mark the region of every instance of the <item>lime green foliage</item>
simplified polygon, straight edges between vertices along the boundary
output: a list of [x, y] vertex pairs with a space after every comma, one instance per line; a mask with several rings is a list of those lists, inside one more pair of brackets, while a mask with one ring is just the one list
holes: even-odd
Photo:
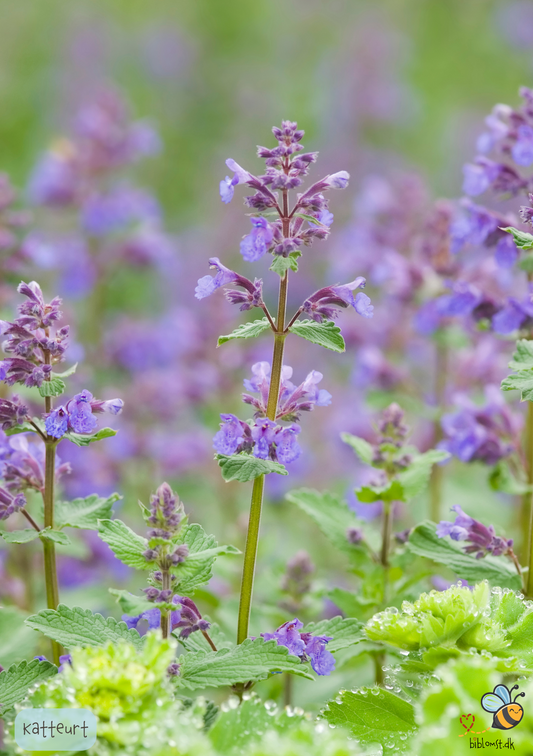
[[47, 708], [87, 708], [98, 717], [98, 744], [94, 753], [105, 755], [109, 753], [149, 753], [156, 748], [163, 749], [165, 744], [174, 745], [180, 753], [203, 753], [200, 748], [196, 751], [186, 750], [200, 740], [206, 704], [202, 699], [186, 710], [181, 702], [174, 698], [167, 672], [168, 665], [174, 661], [176, 644], [173, 639], [162, 641], [158, 634], [150, 633], [141, 651], [127, 642], [109, 643], [105, 646], [77, 649], [72, 652], [72, 667], [67, 665], [59, 674], [39, 686], [22, 705]]
[[379, 687], [375, 687], [369, 690], [365, 688], [352, 691], [341, 691], [334, 701], [329, 702], [324, 712], [324, 716], [330, 725], [346, 727], [362, 745], [379, 744], [383, 749], [383, 754], [402, 753], [409, 752], [410, 748], [409, 740], [416, 728], [413, 704]]
[[262, 334], [266, 330], [270, 328], [270, 324], [266, 318], [263, 319], [244, 323], [240, 325], [231, 333], [227, 335], [223, 335], [219, 337], [217, 346], [220, 346], [229, 341], [237, 339], [244, 339], [255, 338]]
[[[480, 656], [458, 659], [438, 668], [436, 672], [438, 678], [425, 690], [416, 706], [416, 718], [421, 728], [411, 744], [411, 752], [417, 756], [462, 756], [471, 753], [471, 742], [476, 736], [494, 742], [501, 739], [504, 745], [510, 736], [515, 745], [514, 752], [525, 756], [533, 752], [533, 708], [529, 705], [533, 698], [533, 685], [532, 681], [518, 680], [520, 691], [526, 693], [526, 697], [517, 699], [524, 709], [524, 716], [518, 727], [508, 731], [502, 731], [491, 728], [493, 715], [484, 711], [480, 705], [481, 697], [503, 682], [510, 688], [516, 683], [502, 680], [502, 675], [495, 671], [492, 660]], [[461, 716], [470, 714], [475, 717], [470, 733], [466, 734], [466, 729], [459, 720]], [[463, 720], [468, 726], [472, 721], [471, 717]], [[494, 745], [489, 752], [499, 752]]]
[[481, 582], [472, 591], [464, 587], [454, 586], [443, 592], [434, 591], [422, 595], [413, 603], [404, 601], [400, 611], [390, 608], [374, 616], [366, 625], [367, 638], [410, 652], [421, 652], [411, 657], [430, 670], [448, 658], [479, 653], [493, 655], [495, 668], [505, 671], [533, 669], [533, 603], [524, 600], [513, 591], [497, 588], [490, 589], [487, 582]]
[[28, 688], [52, 676], [57, 674], [57, 667], [53, 664], [47, 661], [40, 661], [35, 659], [30, 662], [24, 661], [18, 664], [14, 664], [0, 673], [0, 716], [4, 716], [10, 709], [15, 704], [21, 701], [27, 696]]

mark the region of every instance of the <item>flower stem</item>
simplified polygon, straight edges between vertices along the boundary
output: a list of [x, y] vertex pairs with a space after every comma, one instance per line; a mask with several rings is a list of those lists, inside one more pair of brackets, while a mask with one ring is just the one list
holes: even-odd
[[[521, 518], [525, 533], [527, 525], [529, 525], [528, 541], [524, 550], [527, 560], [522, 559], [522, 562], [527, 561], [528, 569], [526, 581], [526, 596], [529, 598], [533, 597], [533, 497], [533, 493], [529, 492], [522, 497], [522, 507]], [[527, 481], [530, 486], [533, 485], [533, 402], [528, 402], [528, 407], [525, 432], [525, 453], [527, 465]]]
[[[163, 640], [164, 639], [168, 638], [170, 634], [170, 613], [161, 611], [161, 626]], [[170, 574], [168, 569], [162, 569], [162, 589], [167, 591], [170, 587]]]
[[[55, 455], [56, 445], [55, 441], [46, 443], [45, 450], [45, 485], [43, 494], [44, 506], [44, 528], [54, 528], [54, 494], [55, 472]], [[59, 596], [55, 549], [55, 542], [43, 538], [44, 562], [47, 603], [49, 609], [57, 609], [59, 602]], [[52, 641], [52, 651], [54, 663], [58, 665], [61, 648], [57, 642]]]
[[[254, 576], [264, 489], [265, 476], [261, 475], [254, 480], [251, 499], [250, 513], [244, 559], [240, 598], [238, 621], [237, 644], [242, 643], [248, 636], [249, 621], [252, 600]], [[279, 397], [285, 338], [284, 330], [288, 283], [288, 271], [280, 281], [277, 320], [273, 352], [271, 377], [267, 409], [267, 417], [275, 422]]]

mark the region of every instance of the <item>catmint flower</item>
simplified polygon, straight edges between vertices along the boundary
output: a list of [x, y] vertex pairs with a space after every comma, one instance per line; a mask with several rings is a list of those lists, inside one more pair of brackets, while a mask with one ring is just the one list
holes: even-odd
[[324, 636], [314, 636], [310, 633], [299, 633], [304, 624], [296, 618], [293, 620], [285, 623], [272, 633], [262, 633], [261, 636], [266, 640], [276, 640], [278, 644], [287, 647], [290, 653], [299, 657], [304, 661], [309, 660], [314, 671], [319, 675], [329, 675], [335, 669], [335, 661], [333, 656], [325, 647], [332, 638]]
[[226, 162], [227, 167], [234, 171], [234, 175], [232, 179], [227, 176], [220, 182], [220, 186], [219, 188], [222, 201], [227, 204], [232, 200], [234, 193], [234, 187], [239, 184], [247, 182], [251, 178], [251, 174], [246, 171], [237, 163], [233, 159], [229, 158]]
[[492, 318], [492, 327], [495, 332], [503, 335], [511, 333], [520, 328], [529, 325], [533, 316], [533, 307], [532, 292], [531, 288], [528, 294], [521, 302], [511, 296], [508, 300], [506, 305], [497, 311]]
[[275, 441], [278, 428], [275, 423], [267, 418], [264, 418], [253, 426], [251, 430], [252, 438], [255, 444], [253, 451], [253, 455], [258, 458], [263, 459], [269, 458], [271, 446]]
[[13, 395], [12, 400], [4, 399], [0, 398], [0, 428], [5, 431], [23, 423], [28, 415], [28, 408], [20, 402], [18, 395]]
[[92, 433], [97, 425], [97, 421], [92, 412], [100, 413], [105, 412], [116, 415], [122, 411], [123, 403], [122, 399], [116, 399], [105, 401], [93, 399], [93, 395], [88, 390], [84, 390], [77, 394], [65, 405], [54, 409], [45, 419], [45, 426], [47, 434], [55, 438], [60, 438], [67, 432], [86, 434]]
[[192, 632], [198, 631], [205, 632], [210, 629], [210, 624], [207, 620], [203, 619], [197, 606], [190, 598], [184, 597], [174, 597], [174, 599], [178, 598], [181, 605], [178, 618], [178, 613], [172, 613], [171, 622], [172, 620], [172, 630], [180, 628], [180, 637], [185, 639], [190, 636]]
[[230, 455], [235, 453], [244, 440], [243, 430], [249, 426], [242, 422], [233, 414], [221, 414], [220, 416], [223, 422], [219, 430], [213, 440], [213, 446], [219, 454]]
[[23, 493], [12, 494], [7, 489], [0, 487], [0, 520], [5, 520], [14, 513], [20, 511], [26, 504], [26, 498]]
[[338, 307], [345, 308], [351, 305], [363, 317], [369, 318], [373, 316], [373, 308], [370, 298], [362, 292], [358, 292], [354, 299], [352, 291], [360, 287], [364, 288], [367, 280], [361, 276], [348, 284], [330, 286], [319, 290], [306, 299], [302, 307], [303, 312], [318, 322], [333, 319], [338, 316]]
[[442, 538], [449, 536], [456, 541], [467, 541], [470, 545], [463, 547], [464, 553], [475, 553], [478, 559], [490, 554], [494, 556], [507, 555], [512, 551], [513, 541], [495, 535], [495, 531], [493, 525], [487, 526], [464, 513], [459, 505], [455, 505], [450, 509], [457, 513], [455, 522], [441, 521], [437, 527], [437, 537]]
[[[533, 225], [533, 207], [529, 206], [521, 206], [519, 213], [521, 219], [525, 224]], [[533, 205], [533, 194], [529, 193], [528, 197], [530, 205]]]
[[[42, 493], [44, 489], [45, 450], [43, 445], [36, 440], [35, 434], [31, 433], [25, 434], [18, 434], [8, 438], [0, 431], [0, 476], [11, 493], [17, 493], [30, 488]], [[63, 463], [56, 453], [56, 463], [55, 468], [56, 480], [71, 472], [70, 463]]]
[[178, 675], [179, 675], [181, 665], [176, 662], [172, 662], [167, 668], [167, 673], [170, 677], [174, 677]]
[[172, 535], [179, 532], [184, 514], [184, 509], [183, 504], [172, 490], [168, 483], [165, 482], [160, 485], [155, 494], [151, 497], [150, 504], [150, 513], [147, 522], [154, 527], [148, 531], [148, 537], [164, 538], [167, 539]]
[[349, 178], [349, 174], [345, 171], [342, 171], [329, 175], [325, 180], [330, 188], [337, 189], [344, 189], [348, 186]]
[[522, 124], [518, 126], [516, 140], [513, 145], [511, 150], [513, 159], [518, 165], [525, 166], [530, 166], [533, 162], [533, 127], [528, 124]]
[[[254, 284], [248, 279], [225, 267], [218, 258], [214, 257], [209, 260], [211, 267], [217, 270], [215, 277], [207, 275], [198, 280], [198, 284], [195, 290], [195, 298], [202, 299], [212, 294], [218, 289], [226, 285], [233, 283], [241, 287], [247, 291], [249, 296], [244, 295], [240, 301], [236, 296], [241, 292], [228, 292], [227, 296], [229, 300], [235, 303], [248, 303], [252, 306], [259, 306], [262, 304], [261, 293], [262, 281], [257, 279]], [[250, 309], [248, 307], [240, 309]]]
[[[121, 619], [125, 622], [129, 629], [136, 629], [141, 620], [146, 620], [148, 623], [148, 629], [158, 629], [161, 624], [161, 612], [157, 607], [146, 611], [136, 616], [122, 615]], [[177, 609], [170, 612], [170, 620], [173, 629], [181, 619], [181, 612], [179, 607]], [[172, 599], [172, 603], [178, 605], [182, 601], [181, 597], [175, 595]]]
[[326, 207], [319, 212], [317, 216], [317, 220], [322, 224], [329, 227], [333, 224], [334, 216]]
[[284, 428], [277, 434], [276, 441], [276, 454], [278, 461], [284, 464], [289, 464], [297, 460], [301, 454], [301, 449], [298, 444], [296, 436], [301, 432], [301, 428], [296, 425], [292, 425]]
[[512, 268], [518, 259], [519, 255], [519, 251], [513, 239], [510, 235], [506, 235], [506, 237], [500, 239], [496, 244], [495, 259], [499, 267], [504, 268]]
[[252, 230], [248, 235], [244, 237], [240, 244], [240, 251], [244, 259], [249, 262], [254, 262], [260, 259], [268, 250], [273, 239], [273, 231], [268, 222], [263, 216], [256, 218], [251, 218]]
[[[311, 411], [316, 406], [328, 406], [331, 402], [331, 394], [323, 389], [317, 389], [323, 377], [322, 373], [315, 371], [310, 372], [302, 384], [295, 386], [290, 380], [294, 371], [290, 366], [284, 365], [282, 369], [280, 391], [277, 414], [276, 419], [293, 420], [298, 420], [301, 411]], [[244, 387], [253, 392], [259, 393], [259, 397], [253, 397], [247, 394], [242, 395], [243, 401], [255, 407], [257, 416], [266, 416], [269, 390], [270, 386], [270, 365], [267, 361], [252, 365], [252, 378], [244, 381]]]
[[69, 666], [72, 666], [72, 658], [71, 654], [64, 654], [59, 657], [59, 659], [60, 665], [58, 669], [59, 672], [61, 672]]

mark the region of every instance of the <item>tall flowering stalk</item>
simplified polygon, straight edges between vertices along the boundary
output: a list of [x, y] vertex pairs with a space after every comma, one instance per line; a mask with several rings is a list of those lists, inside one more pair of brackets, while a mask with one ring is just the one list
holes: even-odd
[[[266, 316], [263, 320], [245, 324], [227, 337], [221, 337], [219, 344], [234, 338], [251, 338], [270, 328], [274, 338], [272, 365], [261, 363], [252, 367], [255, 377], [245, 385], [261, 395], [258, 400], [246, 395], [243, 400], [257, 409], [253, 421], [243, 422], [233, 415], [221, 415], [223, 423], [213, 442], [225, 480], [253, 481], [250, 512], [241, 586], [237, 639], [239, 644], [247, 639], [266, 473], [288, 474], [282, 465], [292, 463], [300, 454], [297, 437], [301, 430], [297, 424], [301, 412], [329, 402], [330, 396], [315, 387], [323, 376], [314, 370], [298, 388], [289, 381], [293, 371], [283, 364], [286, 337], [292, 332], [334, 351], [345, 351], [340, 329], [331, 321], [340, 309], [351, 305], [363, 317], [371, 317], [373, 308], [364, 292], [352, 293], [365, 285], [365, 279], [360, 277], [347, 284], [326, 287], [310, 295], [291, 318], [286, 318], [289, 272], [297, 272], [302, 247], [309, 246], [314, 240], [327, 238], [333, 218], [324, 191], [346, 188], [350, 176], [344, 171], [328, 175], [297, 195], [292, 204], [290, 193], [299, 187], [317, 157], [317, 153], [304, 153], [300, 142], [304, 134], [294, 122], [284, 121], [280, 128], [272, 128], [279, 145], [273, 148], [258, 147], [258, 156], [266, 161], [266, 173], [258, 178], [230, 159], [225, 162], [234, 175], [220, 182], [220, 193], [223, 203], [231, 202], [236, 185], [245, 184], [255, 192], [244, 201], [252, 211], [252, 231], [240, 242], [240, 252], [247, 262], [256, 262], [269, 252], [274, 260], [269, 269], [280, 276], [276, 316], [271, 314], [262, 296], [262, 279], [251, 281], [227, 268], [216, 257], [209, 260], [217, 275], [199, 279], [195, 297], [202, 299], [223, 286], [232, 284], [243, 290], [228, 290], [226, 297], [244, 311], [258, 306]], [[298, 321], [300, 314], [306, 314], [311, 319]]]
[[[55, 528], [54, 508], [56, 479], [68, 470], [68, 466], [58, 464], [56, 450], [61, 438], [66, 437], [78, 445], [85, 445], [91, 440], [115, 434], [108, 429], [101, 435], [93, 433], [97, 424], [95, 414], [105, 412], [117, 414], [122, 410], [123, 400], [97, 401], [87, 389], [76, 395], [67, 404], [53, 409], [53, 398], [62, 394], [65, 388], [64, 377], [73, 373], [76, 367], [59, 374], [53, 372], [54, 367], [64, 359], [69, 333], [69, 326], [59, 327], [61, 301], [57, 296], [49, 303], [45, 302], [40, 286], [35, 281], [28, 284], [22, 282], [17, 290], [27, 298], [19, 307], [19, 316], [12, 322], [0, 321], [0, 332], [7, 337], [1, 347], [7, 356], [0, 364], [0, 379], [10, 386], [20, 383], [28, 388], [37, 388], [44, 401], [44, 419], [30, 417], [28, 409], [15, 394], [11, 400], [0, 399], [0, 421], [2, 430], [10, 434], [31, 431], [37, 434], [44, 445], [44, 460], [39, 452], [12, 442], [2, 456], [4, 460], [0, 469], [6, 488], [0, 488], [0, 519], [5, 519], [16, 512], [21, 512], [39, 536], [43, 545], [47, 608], [56, 609], [59, 603], [55, 545], [62, 538]], [[41, 493], [44, 505], [44, 524], [41, 528], [26, 508], [26, 498], [23, 492], [28, 489], [35, 489]], [[54, 662], [59, 663], [60, 646], [52, 641]]]

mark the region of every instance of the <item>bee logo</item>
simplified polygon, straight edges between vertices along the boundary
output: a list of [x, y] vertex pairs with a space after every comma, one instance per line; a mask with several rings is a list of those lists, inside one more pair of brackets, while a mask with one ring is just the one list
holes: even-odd
[[511, 698], [511, 693], [520, 686], [516, 685], [510, 690], [504, 685], [500, 684], [495, 687], [493, 692], [483, 695], [481, 702], [482, 708], [486, 711], [494, 714], [492, 727], [501, 730], [507, 730], [516, 727], [520, 722], [524, 713], [522, 706], [515, 701], [519, 697], [524, 697], [525, 693], [518, 693], [512, 701]]

